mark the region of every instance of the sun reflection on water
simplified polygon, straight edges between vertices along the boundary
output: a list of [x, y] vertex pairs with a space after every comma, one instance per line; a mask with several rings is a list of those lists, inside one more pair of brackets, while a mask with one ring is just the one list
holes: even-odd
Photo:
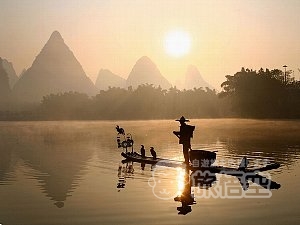
[[183, 193], [185, 186], [185, 170], [182, 168], [179, 167], [175, 169], [177, 169], [177, 195], [181, 195]]

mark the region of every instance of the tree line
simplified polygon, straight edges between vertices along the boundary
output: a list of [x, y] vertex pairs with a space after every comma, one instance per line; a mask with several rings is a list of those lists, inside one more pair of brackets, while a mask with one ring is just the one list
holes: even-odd
[[300, 82], [291, 76], [292, 71], [283, 72], [277, 69], [271, 70], [267, 69], [265, 70], [261, 69], [257, 71], [242, 68], [239, 72], [235, 73], [233, 76], [229, 75], [226, 76], [226, 81], [221, 84], [223, 91], [218, 95], [222, 98], [225, 98], [230, 106], [231, 113], [232, 113], [238, 117], [263, 118], [300, 118]]
[[85, 94], [70, 92], [62, 94], [50, 95], [44, 97], [38, 110], [40, 114], [50, 119], [99, 119], [110, 120], [124, 119], [128, 120], [133, 119], [156, 119], [175, 118], [179, 115], [183, 114], [192, 117], [214, 117], [218, 116], [217, 108], [216, 104], [218, 99], [217, 93], [209, 89], [197, 89], [181, 91], [175, 88], [170, 88], [169, 90], [165, 90], [160, 87], [155, 87], [152, 85], [146, 84], [140, 86], [136, 89], [109, 88], [107, 91], [101, 91], [95, 96], [90, 98]]
[[82, 93], [70, 92], [55, 94], [44, 96], [40, 104], [28, 106], [26, 110], [4, 111], [0, 111], [0, 120], [108, 120], [155, 119], [173, 119], [179, 116], [184, 115], [189, 118], [215, 118], [230, 117], [253, 118], [300, 118], [300, 82], [291, 77], [291, 71], [284, 72], [278, 69], [268, 70], [261, 69], [258, 71], [243, 68], [233, 75], [229, 75], [225, 76], [226, 80], [221, 84], [222, 90], [219, 94], [214, 90], [207, 88], [195, 88], [191, 90], [179, 90], [175, 87], [165, 90], [160, 87], [156, 87], [150, 84], [141, 85], [136, 89], [129, 88], [127, 89], [112, 87], [92, 97]]

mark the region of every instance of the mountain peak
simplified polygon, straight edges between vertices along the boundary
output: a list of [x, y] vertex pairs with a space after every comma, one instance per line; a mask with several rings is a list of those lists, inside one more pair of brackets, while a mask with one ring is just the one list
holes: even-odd
[[63, 42], [63, 39], [61, 35], [58, 31], [54, 31], [51, 35], [49, 40], [53, 40], [57, 41], [57, 40], [61, 41], [62, 40]]
[[53, 54], [54, 55], [68, 52], [69, 50], [68, 46], [65, 44], [64, 40], [61, 35], [58, 31], [54, 31], [51, 35], [48, 41], [47, 41], [40, 54], [42, 55], [47, 54], [50, 52], [48, 51], [53, 52], [50, 54]]
[[191, 66], [190, 64], [187, 68], [187, 73], [191, 72], [190, 73], [192, 72], [193, 73], [199, 73], [200, 75], [200, 73], [197, 67], [196, 66], [191, 64]]
[[138, 62], [152, 62], [152, 60], [147, 56], [142, 56], [141, 58], [136, 61]]
[[99, 72], [95, 85], [100, 90], [106, 90], [110, 87], [117, 87], [124, 88], [126, 85], [126, 80], [123, 78], [111, 72], [110, 70], [106, 69], [101, 69]]
[[2, 65], [8, 76], [9, 80], [10, 88], [12, 88], [17, 81], [18, 80], [18, 76], [17, 76], [12, 63], [5, 59], [2, 59]]
[[21, 100], [31, 102], [37, 102], [41, 100], [43, 96], [50, 94], [63, 93], [63, 92], [74, 91], [91, 95], [97, 94], [97, 90], [92, 82], [86, 75], [82, 67], [76, 58], [73, 53], [65, 43], [59, 32], [53, 31], [50, 38], [37, 56], [32, 65], [22, 76], [16, 84], [15, 83], [14, 89], [16, 96]]
[[6, 101], [10, 94], [9, 79], [7, 73], [4, 68], [2, 63], [3, 61], [3, 60], [0, 56], [0, 103]]
[[142, 56], [142, 57], [138, 59], [127, 79], [127, 87], [131, 86], [136, 89], [139, 85], [144, 84], [152, 84], [155, 86], [161, 86], [162, 88], [167, 89], [171, 87], [171, 85], [161, 73], [155, 64], [150, 58], [146, 56]]
[[198, 69], [195, 65], [189, 65], [185, 74], [185, 89], [190, 89], [202, 87], [207, 87], [211, 88], [212, 86], [204, 80], [201, 74]]
[[143, 66], [145, 66], [156, 67], [156, 66], [152, 60], [147, 56], [143, 56], [137, 60], [136, 65]]

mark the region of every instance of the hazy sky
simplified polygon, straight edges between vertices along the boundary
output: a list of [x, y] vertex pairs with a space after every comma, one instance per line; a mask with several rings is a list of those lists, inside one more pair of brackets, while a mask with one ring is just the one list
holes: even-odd
[[[284, 64], [288, 65], [288, 69], [295, 70], [296, 79], [299, 79], [300, 57], [300, 0], [174, 0], [29, 0], [0, 0], [0, 57], [5, 58], [12, 62], [18, 74], [24, 68], [30, 67], [35, 57], [40, 51], [54, 30], [58, 30], [83, 67], [88, 76], [95, 80], [98, 72], [102, 68], [106, 68], [126, 79], [137, 59], [144, 55], [149, 56], [157, 65], [165, 77], [172, 82], [184, 74], [186, 67], [190, 64], [196, 65], [205, 79], [217, 88], [225, 80], [224, 76], [228, 74], [235, 74], [242, 66], [257, 69], [264, 67], [281, 69]], [[191, 36], [192, 40], [190, 52], [182, 57], [174, 58], [167, 54], [164, 48], [164, 40], [168, 32], [174, 30], [183, 30]]]

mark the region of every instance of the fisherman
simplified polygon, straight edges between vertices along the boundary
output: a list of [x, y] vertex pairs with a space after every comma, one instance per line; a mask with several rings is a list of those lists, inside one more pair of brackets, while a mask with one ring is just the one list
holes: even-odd
[[141, 145], [141, 147], [140, 152], [142, 157], [145, 158], [145, 150], [144, 145]]
[[150, 152], [154, 160], [156, 159], [156, 153], [153, 147], [150, 147]]
[[186, 122], [191, 122], [188, 120], [184, 118], [186, 117], [183, 116], [179, 119], [174, 121], [179, 121], [180, 123], [180, 131], [173, 131], [173, 132], [179, 139], [179, 144], [182, 144], [183, 146], [183, 152], [185, 160], [185, 162], [188, 166], [189, 160], [189, 149], [191, 149], [191, 143], [190, 139], [193, 137], [193, 133], [195, 128], [195, 126], [187, 125]]

